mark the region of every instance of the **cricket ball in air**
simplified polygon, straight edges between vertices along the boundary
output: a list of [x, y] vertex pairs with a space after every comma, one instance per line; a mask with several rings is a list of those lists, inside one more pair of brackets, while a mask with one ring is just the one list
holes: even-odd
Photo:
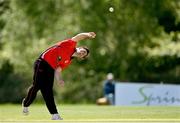
[[110, 7], [109, 10], [110, 12], [114, 12], [114, 8], [112, 7]]

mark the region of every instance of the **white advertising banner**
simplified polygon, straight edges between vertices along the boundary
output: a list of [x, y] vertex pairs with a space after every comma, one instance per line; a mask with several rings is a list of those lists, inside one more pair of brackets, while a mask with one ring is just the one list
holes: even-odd
[[147, 84], [129, 83], [116, 83], [115, 88], [115, 105], [134, 106], [156, 106], [164, 105], [173, 106], [180, 106], [180, 85], [176, 85], [160, 84]]

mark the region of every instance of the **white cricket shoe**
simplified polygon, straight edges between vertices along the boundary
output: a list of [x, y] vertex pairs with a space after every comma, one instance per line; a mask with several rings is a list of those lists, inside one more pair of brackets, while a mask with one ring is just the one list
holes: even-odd
[[22, 105], [22, 112], [24, 115], [28, 115], [29, 113], [28, 107], [24, 107], [23, 104], [24, 100], [23, 98]]
[[59, 114], [52, 114], [52, 116], [51, 120], [63, 120], [63, 118], [61, 118]]
[[29, 113], [28, 107], [23, 107], [23, 113], [24, 115], [28, 115]]

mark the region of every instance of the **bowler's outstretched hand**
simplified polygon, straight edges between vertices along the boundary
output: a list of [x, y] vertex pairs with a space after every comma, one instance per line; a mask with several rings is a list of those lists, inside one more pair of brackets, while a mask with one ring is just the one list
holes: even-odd
[[97, 35], [93, 32], [91, 32], [87, 33], [88, 37], [91, 38], [95, 38], [96, 36]]

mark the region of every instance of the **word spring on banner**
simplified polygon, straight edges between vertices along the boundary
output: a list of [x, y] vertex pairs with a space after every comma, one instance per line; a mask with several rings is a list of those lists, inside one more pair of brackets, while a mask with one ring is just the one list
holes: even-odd
[[121, 105], [142, 106], [164, 106], [168, 105], [169, 106], [179, 106], [180, 104], [180, 86], [178, 85], [160, 84], [151, 84], [129, 83], [116, 83], [115, 88], [115, 105]]

